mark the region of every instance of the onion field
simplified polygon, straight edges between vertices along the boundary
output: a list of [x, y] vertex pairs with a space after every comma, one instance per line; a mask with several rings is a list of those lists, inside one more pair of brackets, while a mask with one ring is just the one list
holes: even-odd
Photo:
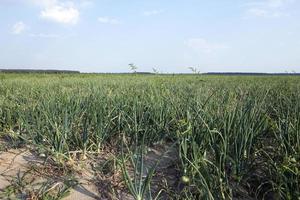
[[[0, 77], [0, 155], [11, 149], [30, 149], [47, 167], [48, 173], [57, 173], [64, 183], [57, 187], [56, 180], [45, 179], [49, 185], [48, 189], [41, 190], [41, 186], [29, 188], [13, 185], [0, 190], [0, 199], [64, 199], [80, 180], [77, 175], [89, 170], [96, 188], [98, 199], [133, 199], [137, 200], [172, 199], [205, 199], [209, 200], [232, 199], [275, 199], [300, 200], [300, 76], [231, 76], [199, 75], [152, 75], [130, 74], [125, 75], [101, 74], [10, 74], [2, 73]], [[149, 162], [150, 151], [159, 153]]]

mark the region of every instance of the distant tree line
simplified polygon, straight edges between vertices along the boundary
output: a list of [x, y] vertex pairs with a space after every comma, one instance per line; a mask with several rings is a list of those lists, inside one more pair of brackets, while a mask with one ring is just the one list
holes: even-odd
[[245, 75], [246, 76], [265, 76], [272, 75], [287, 76], [285, 75], [291, 76], [291, 75], [295, 76], [299, 76], [300, 74], [300, 73], [292, 72], [294, 73], [264, 73], [248, 72], [209, 72], [207, 73], [203, 73], [206, 75], [237, 75], [241, 76]]
[[64, 70], [42, 70], [26, 69], [0, 69], [0, 74], [1, 72], [4, 73], [49, 73], [53, 74], [68, 73], [80, 73], [80, 71]]
[[[141, 72], [137, 71], [137, 67], [133, 64], [129, 64], [130, 68], [132, 72], [131, 73], [127, 72], [113, 73], [90, 73], [93, 74], [130, 74], [153, 75], [159, 74], [164, 75], [193, 75], [197, 74], [202, 75], [216, 75], [237, 76], [270, 76], [274, 75], [281, 76], [300, 76], [300, 73], [297, 73], [293, 71], [292, 73], [284, 72], [286, 73], [266, 73], [246, 72], [214, 72], [200, 73], [200, 71], [196, 68], [188, 68], [193, 72], [191, 73], [160, 73], [157, 69], [153, 68], [153, 72]], [[77, 74], [81, 73], [80, 71], [68, 70], [40, 70], [30, 69], [0, 69], [0, 73], [39, 73], [60, 74], [66, 74], [64, 73], [73, 74]]]

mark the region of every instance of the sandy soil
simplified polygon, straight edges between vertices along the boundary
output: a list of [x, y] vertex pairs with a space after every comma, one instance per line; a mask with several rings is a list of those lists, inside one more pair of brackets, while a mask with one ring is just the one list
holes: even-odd
[[[36, 173], [31, 173], [32, 166], [43, 166], [44, 160], [37, 156], [28, 149], [24, 148], [20, 149], [10, 150], [3, 152], [0, 151], [0, 195], [7, 186], [11, 185], [11, 180], [15, 179], [18, 174], [23, 174], [29, 171], [29, 176], [33, 177], [35, 182], [47, 181], [47, 177], [37, 177]], [[177, 185], [174, 180], [178, 180], [175, 167], [173, 165], [177, 158], [176, 148], [171, 148], [167, 145], [158, 145], [150, 149], [145, 157], [145, 167], [149, 169], [152, 166], [160, 159], [160, 163], [157, 167], [157, 176], [153, 178], [153, 191], [157, 190], [156, 186], [160, 185], [163, 179], [169, 185]], [[112, 199], [110, 198], [105, 198], [101, 195], [102, 191], [106, 189], [104, 182], [97, 183], [97, 173], [90, 169], [81, 170], [76, 176], [76, 180], [78, 180], [79, 184], [73, 188], [68, 196], [63, 199], [68, 200], [84, 200], [107, 199]], [[134, 199], [129, 194], [122, 192], [122, 193], [118, 198], [126, 200]], [[111, 175], [117, 179], [117, 183], [122, 182], [120, 173]], [[108, 179], [104, 181], [110, 186], [112, 180]], [[49, 175], [48, 177], [55, 176], [60, 176], [54, 173]], [[104, 156], [100, 156], [97, 160], [101, 160]]]
[[[27, 149], [18, 149], [16, 150], [8, 150], [10, 151], [0, 153], [0, 192], [4, 190], [8, 186], [11, 184], [11, 180], [16, 177], [18, 173], [23, 174], [29, 170], [32, 163], [37, 164], [44, 162], [33, 154]], [[98, 195], [97, 192], [97, 188], [91, 183], [92, 177], [87, 174], [82, 174], [82, 177], [80, 177], [80, 181], [78, 186], [71, 190], [71, 192], [69, 196], [64, 199], [68, 200], [92, 200], [97, 199]], [[37, 179], [36, 181], [41, 181], [39, 180]]]

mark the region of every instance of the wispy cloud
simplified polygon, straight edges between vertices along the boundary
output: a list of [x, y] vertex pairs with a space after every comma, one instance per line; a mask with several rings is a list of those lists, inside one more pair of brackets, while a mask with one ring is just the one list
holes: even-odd
[[24, 22], [20, 21], [16, 23], [15, 23], [12, 28], [12, 33], [16, 35], [18, 35], [24, 32], [28, 27]]
[[93, 6], [94, 4], [92, 0], [81, 0], [79, 4], [80, 7], [84, 8], [88, 8]]
[[60, 38], [63, 36], [56, 34], [49, 34], [39, 33], [37, 34], [33, 33], [29, 35], [30, 37], [41, 38]]
[[288, 16], [288, 14], [284, 12], [273, 10], [264, 9], [260, 8], [251, 8], [247, 10], [247, 15], [249, 16], [256, 17], [273, 18], [277, 18], [281, 17]]
[[203, 38], [192, 38], [185, 41], [185, 45], [190, 48], [199, 53], [210, 53], [214, 52], [218, 50], [230, 48], [227, 45], [219, 43], [216, 43], [210, 42]]
[[257, 17], [270, 18], [277, 18], [289, 16], [289, 13], [287, 7], [293, 3], [295, 1], [293, 0], [263, 0], [265, 1], [253, 2], [245, 4], [246, 7], [248, 7], [246, 11], [246, 16], [245, 18]]
[[59, 0], [28, 0], [28, 2], [41, 7], [45, 8], [54, 6], [61, 3], [61, 1]]
[[163, 13], [163, 10], [146, 10], [148, 11], [144, 11], [143, 14], [145, 16], [152, 16], [157, 15]]
[[277, 8], [281, 8], [285, 7], [290, 4], [296, 1], [294, 0], [262, 0], [260, 1], [256, 1], [248, 2], [244, 4], [247, 7], [260, 7]]
[[105, 24], [111, 24], [115, 25], [116, 24], [120, 24], [120, 21], [118, 19], [107, 17], [98, 17], [98, 22]]
[[289, 4], [294, 2], [296, 0], [268, 0], [266, 3], [269, 7], [278, 8], [284, 7]]

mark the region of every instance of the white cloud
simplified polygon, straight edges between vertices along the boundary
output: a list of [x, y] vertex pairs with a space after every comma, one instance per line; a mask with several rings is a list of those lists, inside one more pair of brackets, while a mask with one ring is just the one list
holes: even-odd
[[163, 10], [147, 10], [149, 11], [144, 11], [143, 14], [145, 16], [150, 16], [157, 15], [163, 13]]
[[4, 0], [0, 0], [0, 4], [7, 2], [11, 4], [23, 3], [36, 6], [40, 8], [40, 12], [39, 14], [40, 18], [51, 21], [64, 24], [69, 24], [74, 25], [78, 23], [80, 16], [80, 10], [88, 8], [92, 6], [94, 1], [92, 0]]
[[190, 48], [199, 53], [211, 53], [218, 50], [230, 48], [227, 45], [223, 44], [208, 42], [206, 39], [202, 38], [190, 38], [192, 39], [188, 39], [185, 43], [186, 46]]
[[28, 28], [26, 24], [24, 22], [21, 21], [17, 22], [17, 23], [13, 25], [12, 32], [12, 33], [17, 35], [22, 33]]
[[71, 6], [54, 5], [56, 6], [51, 6], [46, 8], [43, 10], [42, 10], [40, 15], [42, 18], [50, 20], [56, 22], [66, 24], [77, 24], [77, 23], [79, 19], [79, 15], [80, 15], [79, 11], [75, 8]]
[[52, 0], [28, 0], [32, 3], [37, 6], [41, 7], [40, 17], [44, 19], [59, 23], [66, 24], [70, 24], [72, 25], [77, 24], [78, 21], [80, 16], [80, 12], [78, 8], [76, 7], [79, 7], [81, 2], [82, 3], [86, 1], [81, 1], [78, 5], [73, 2], [74, 1]]
[[253, 2], [245, 4], [248, 8], [246, 11], [246, 18], [253, 17], [273, 18], [277, 18], [282, 17], [289, 16], [289, 14], [287, 8], [290, 4], [294, 2], [294, 0], [263, 0], [265, 1]]
[[120, 24], [120, 21], [116, 19], [107, 17], [99, 17], [98, 20], [100, 23], [109, 24]]

